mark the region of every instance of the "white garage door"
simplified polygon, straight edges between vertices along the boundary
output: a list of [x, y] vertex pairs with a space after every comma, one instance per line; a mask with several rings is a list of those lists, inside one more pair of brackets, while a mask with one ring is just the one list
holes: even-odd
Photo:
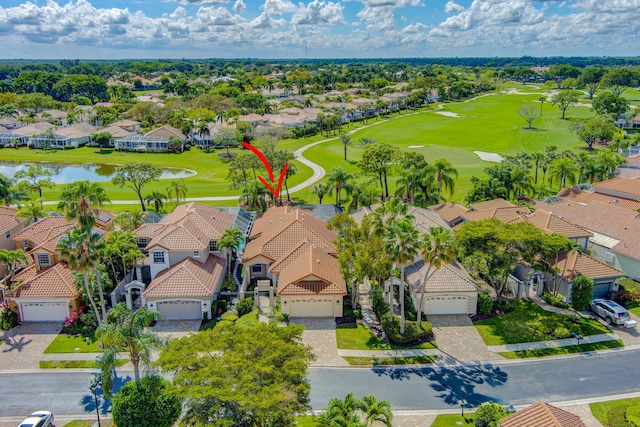
[[165, 301], [157, 303], [157, 308], [161, 315], [163, 320], [197, 320], [202, 319], [201, 305], [200, 301], [193, 301], [177, 300], [175, 301]]
[[64, 322], [65, 317], [69, 315], [68, 306], [66, 302], [60, 303], [21, 303], [22, 317], [22, 322], [36, 322], [57, 321]]
[[333, 305], [336, 302], [332, 299], [328, 299], [326, 300], [307, 301], [301, 300], [295, 301], [291, 301], [290, 314], [291, 317], [333, 317]]
[[425, 311], [427, 315], [432, 314], [467, 314], [468, 298], [467, 296], [448, 296], [431, 296], [429, 297], [425, 296]]

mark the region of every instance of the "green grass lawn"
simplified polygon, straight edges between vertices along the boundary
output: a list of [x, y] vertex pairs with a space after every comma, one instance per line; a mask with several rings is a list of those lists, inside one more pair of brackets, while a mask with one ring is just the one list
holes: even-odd
[[[91, 427], [97, 422], [92, 420], [74, 420], [64, 425], [63, 427]], [[114, 427], [113, 419], [108, 419], [101, 417], [100, 424], [101, 422], [101, 427]]]
[[436, 356], [401, 357], [389, 358], [378, 358], [356, 357], [352, 357], [343, 357], [343, 359], [349, 363], [349, 365], [353, 366], [368, 367], [384, 365], [401, 365], [430, 364], [436, 361]]
[[312, 415], [307, 415], [303, 416], [299, 416], [295, 417], [296, 426], [301, 427], [312, 427], [316, 426], [315, 419], [316, 418]]
[[80, 336], [72, 336], [64, 334], [59, 334], [44, 351], [45, 354], [74, 353], [98, 353], [103, 350], [98, 347], [99, 341], [91, 341], [87, 344], [84, 337]]
[[337, 346], [339, 349], [354, 350], [370, 350], [374, 349], [378, 350], [389, 349], [436, 349], [438, 345], [434, 342], [426, 342], [416, 346], [403, 347], [395, 345], [389, 346], [384, 340], [377, 338], [370, 329], [362, 325], [358, 325], [354, 329], [353, 324], [347, 324], [343, 325], [339, 325], [336, 329]]
[[431, 425], [431, 427], [454, 427], [462, 425], [463, 426], [474, 426], [474, 421], [475, 417], [474, 414], [465, 414], [464, 418], [459, 414], [442, 414], [437, 416], [434, 421]]
[[537, 357], [559, 356], [560, 355], [571, 354], [608, 349], [624, 347], [624, 343], [620, 340], [612, 340], [603, 342], [586, 344], [556, 348], [533, 350], [529, 350], [513, 352], [501, 352], [500, 355], [508, 359], [517, 359]]
[[548, 332], [562, 326], [583, 336], [607, 333], [611, 331], [596, 320], [588, 318], [581, 318], [581, 324], [576, 324], [566, 321], [570, 316], [545, 311], [533, 302], [522, 300], [513, 302], [515, 309], [511, 312], [494, 318], [473, 322], [478, 331], [487, 345], [497, 345], [521, 343], [553, 340]]
[[[39, 361], [39, 368], [44, 369], [84, 369], [99, 368], [95, 361], [85, 360], [70, 360], [68, 361]], [[124, 360], [116, 360], [116, 366], [119, 367], [124, 365], [130, 361]]]
[[626, 424], [623, 426], [616, 425], [612, 425], [609, 419], [608, 414], [611, 409], [620, 406], [626, 407], [635, 406], [640, 406], [640, 398], [631, 398], [627, 399], [614, 400], [603, 402], [593, 403], [589, 405], [593, 415], [605, 426], [618, 427], [626, 427], [631, 424]]

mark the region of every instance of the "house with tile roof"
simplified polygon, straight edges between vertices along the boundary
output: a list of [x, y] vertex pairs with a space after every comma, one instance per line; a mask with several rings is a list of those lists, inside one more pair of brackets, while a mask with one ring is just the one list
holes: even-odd
[[[243, 265], [245, 269], [243, 289], [247, 289], [251, 283], [259, 283], [254, 292], [270, 291], [270, 295], [275, 292], [281, 299], [282, 312], [291, 316], [322, 317], [341, 317], [343, 312], [343, 297], [348, 293], [337, 260], [337, 249], [333, 243], [337, 236], [335, 232], [327, 228], [326, 222], [315, 217], [307, 210], [284, 206], [271, 208], [256, 219], [243, 255]], [[269, 288], [261, 287], [261, 283], [271, 283]]]
[[[126, 285], [126, 292], [138, 294], [132, 298], [127, 298], [128, 303], [140, 296], [143, 305], [157, 309], [166, 320], [193, 319], [202, 319], [204, 315], [211, 319], [211, 304], [218, 294], [225, 275], [226, 258], [217, 245], [224, 231], [235, 226], [238, 215], [209, 206], [197, 203], [188, 203], [178, 207], [158, 223], [147, 223], [135, 230], [139, 246], [148, 254], [147, 262], [137, 266], [139, 279]], [[142, 273], [143, 268], [149, 273]]]
[[582, 421], [580, 417], [567, 411], [539, 400], [535, 403], [504, 418], [497, 423], [501, 427], [586, 427], [586, 424]]
[[466, 207], [456, 202], [448, 202], [445, 203], [429, 206], [428, 209], [439, 214], [447, 223], [451, 228], [463, 222], [463, 215], [471, 210]]
[[[420, 291], [424, 288], [423, 307], [423, 312], [428, 315], [443, 314], [466, 314], [471, 315], [476, 314], [478, 289], [477, 284], [460, 263], [455, 260], [448, 264], [443, 264], [439, 270], [432, 269], [420, 257], [407, 263], [405, 267], [405, 279], [411, 293], [414, 307], [418, 307], [421, 295]], [[422, 233], [428, 233], [432, 227], [441, 227], [451, 230], [451, 228], [443, 217], [433, 210], [410, 206], [408, 212], [413, 217], [416, 228]], [[371, 214], [372, 210], [368, 208], [362, 208], [349, 215], [359, 224], [365, 216]]]
[[[24, 228], [28, 224], [29, 218], [16, 217], [17, 209], [15, 208], [4, 206], [0, 206], [0, 249], [8, 250], [12, 250], [16, 248], [15, 242], [12, 239], [13, 236]], [[0, 268], [0, 282], [6, 273], [6, 268], [3, 264]]]

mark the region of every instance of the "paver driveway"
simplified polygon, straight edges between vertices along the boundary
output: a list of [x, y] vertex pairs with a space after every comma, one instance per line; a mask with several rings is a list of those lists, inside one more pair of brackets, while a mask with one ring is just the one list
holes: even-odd
[[303, 343], [311, 347], [317, 359], [309, 364], [311, 366], [350, 366], [343, 358], [338, 355], [337, 348], [335, 319], [331, 318], [292, 318], [290, 323], [300, 324], [305, 326], [305, 330], [303, 333]]
[[470, 319], [467, 315], [430, 315], [429, 320], [433, 326], [434, 333], [438, 347], [442, 354], [442, 357], [438, 359], [437, 363], [455, 364], [455, 363], [486, 362], [504, 360], [501, 356], [489, 350]]
[[0, 347], [0, 369], [5, 370], [28, 369], [39, 369], [39, 357], [47, 347], [60, 332], [62, 327], [62, 323], [25, 323], [14, 328], [9, 331], [2, 331], [0, 338], [4, 340]]

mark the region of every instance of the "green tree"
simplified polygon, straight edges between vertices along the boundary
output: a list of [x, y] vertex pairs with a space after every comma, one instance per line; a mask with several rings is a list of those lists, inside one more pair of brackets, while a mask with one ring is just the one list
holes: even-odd
[[449, 161], [443, 158], [433, 160], [433, 169], [437, 186], [438, 204], [441, 204], [441, 193], [443, 188], [449, 190], [449, 194], [452, 195], [455, 187], [455, 182], [454, 178], [458, 178], [458, 172]]
[[617, 128], [611, 119], [611, 118], [610, 118], [601, 115], [589, 118], [583, 121], [576, 122], [573, 127], [578, 136], [587, 144], [589, 150], [593, 150], [593, 144], [598, 141], [604, 142], [611, 141], [615, 134]]
[[345, 135], [341, 135], [339, 138], [340, 143], [343, 145], [344, 153], [344, 161], [347, 161], [347, 147], [352, 144], [352, 141], [350, 135], [346, 134]]
[[374, 395], [364, 396], [360, 399], [356, 399], [351, 391], [344, 399], [331, 398], [323, 414], [316, 416], [315, 419], [316, 426], [323, 427], [361, 427], [383, 425], [388, 427], [392, 427], [393, 416], [390, 403], [387, 401], [378, 401]]
[[456, 242], [451, 230], [440, 226], [430, 228], [429, 232], [424, 234], [423, 240], [421, 243], [421, 254], [424, 261], [428, 266], [424, 279], [419, 289], [420, 297], [417, 312], [417, 324], [420, 328], [422, 318], [423, 306], [426, 283], [436, 271], [440, 269], [443, 263], [449, 263], [456, 257]]
[[350, 186], [350, 180], [354, 177], [342, 168], [337, 167], [327, 176], [329, 184], [335, 187], [336, 195], [336, 205], [340, 206], [341, 200], [341, 193], [343, 189], [348, 189]]
[[60, 200], [57, 207], [63, 212], [68, 219], [77, 219], [80, 226], [91, 228], [96, 224], [96, 216], [98, 215], [99, 207], [106, 203], [111, 202], [102, 186], [97, 183], [86, 180], [82, 180], [70, 184], [64, 188], [60, 195]]
[[506, 416], [506, 410], [500, 405], [494, 402], [483, 402], [478, 408], [475, 413], [475, 418], [474, 423], [475, 427], [498, 427], [498, 421]]
[[240, 197], [240, 202], [246, 205], [248, 209], [263, 212], [267, 209], [267, 203], [266, 198], [268, 194], [267, 190], [263, 184], [257, 180], [250, 180], [252, 181], [247, 181], [242, 191], [242, 195]]
[[8, 280], [4, 283], [11, 284], [14, 275], [17, 268], [21, 265], [25, 265], [29, 262], [29, 257], [25, 251], [21, 249], [12, 250], [0, 249], [0, 265], [4, 265], [6, 267]]
[[112, 135], [108, 132], [103, 132], [98, 132], [92, 135], [91, 138], [92, 142], [98, 145], [100, 152], [101, 154], [102, 152], [104, 147], [109, 147], [111, 141]]
[[636, 86], [638, 82], [638, 73], [626, 67], [618, 68], [609, 71], [602, 77], [601, 82], [602, 86], [608, 88], [614, 95], [619, 96], [628, 88], [631, 87]]
[[15, 173], [14, 178], [18, 181], [18, 185], [20, 186], [29, 193], [34, 192], [38, 193], [41, 204], [42, 204], [42, 194], [43, 188], [53, 188], [55, 185], [51, 178], [53, 174], [50, 170], [46, 169], [39, 165], [29, 165], [26, 170], [20, 170]]
[[180, 199], [184, 200], [188, 191], [187, 187], [183, 180], [172, 180], [170, 184], [166, 187], [167, 195], [171, 198], [172, 196], [175, 197], [176, 205], [177, 207], [180, 203]]
[[565, 114], [567, 109], [572, 106], [578, 103], [581, 92], [573, 90], [562, 90], [553, 95], [551, 99], [551, 103], [558, 106], [558, 107], [562, 113], [562, 119], [565, 119]]
[[237, 249], [243, 241], [244, 236], [241, 230], [235, 227], [231, 227], [224, 230], [217, 244], [218, 248], [223, 249], [227, 262], [228, 270], [228, 274], [230, 274], [231, 263], [231, 259], [232, 251]]
[[627, 113], [630, 107], [627, 99], [609, 92], [602, 92], [595, 97], [592, 102], [593, 109], [600, 114], [608, 115], [615, 119], [618, 119]]
[[[145, 257], [144, 253], [138, 247], [135, 234], [130, 230], [122, 228], [109, 233], [106, 239], [106, 244], [103, 253], [105, 263], [110, 264], [113, 276], [113, 282], [117, 283], [127, 275], [129, 269], [136, 261]], [[122, 268], [122, 277], [116, 271], [117, 266]]]
[[164, 204], [164, 202], [167, 198], [167, 196], [163, 193], [156, 191], [155, 191], [145, 197], [145, 200], [147, 204], [153, 204], [154, 206], [154, 211], [157, 213], [163, 208]]
[[161, 352], [157, 365], [166, 372], [173, 373], [173, 387], [175, 394], [184, 398], [186, 412], [183, 419], [186, 425], [238, 425], [259, 427], [263, 426], [290, 425], [294, 415], [308, 411], [310, 387], [306, 375], [308, 363], [313, 357], [311, 349], [303, 345], [301, 341], [303, 327], [296, 325], [281, 327], [273, 323], [260, 323], [250, 326], [237, 326], [230, 322], [224, 322], [213, 329], [173, 340]]
[[593, 99], [595, 92], [600, 88], [601, 84], [601, 80], [604, 75], [606, 71], [604, 68], [596, 67], [591, 67], [583, 70], [579, 78], [580, 84], [587, 87], [589, 95], [589, 99]]
[[139, 385], [134, 382], [127, 383], [113, 397], [113, 408], [112, 412], [114, 423], [121, 427], [138, 427], [143, 426], [170, 427], [174, 425], [181, 413], [181, 399], [169, 392], [170, 383], [161, 377], [156, 375], [143, 378]]
[[553, 179], [557, 179], [559, 182], [559, 191], [567, 185], [565, 184], [571, 184], [575, 183], [578, 170], [575, 163], [572, 159], [563, 157], [555, 160], [551, 165], [550, 170], [550, 174]]
[[382, 143], [368, 144], [364, 145], [362, 156], [358, 166], [365, 174], [377, 175], [382, 193], [383, 198], [389, 198], [388, 182], [387, 177], [391, 174], [393, 163], [400, 157], [400, 150], [396, 147], [384, 142]]
[[134, 312], [128, 309], [125, 303], [119, 303], [110, 312], [106, 323], [100, 326], [96, 331], [96, 337], [100, 339], [104, 347], [103, 352], [98, 362], [102, 371], [103, 390], [106, 397], [110, 397], [112, 390], [110, 379], [114, 376], [115, 363], [118, 353], [124, 352], [128, 354], [133, 366], [135, 384], [140, 385], [141, 381], [140, 371], [141, 365], [147, 370], [150, 366], [152, 350], [161, 348], [165, 343], [156, 333], [148, 328], [151, 321], [158, 319], [159, 315], [157, 311], [144, 307], [140, 308]]
[[142, 188], [149, 183], [158, 180], [162, 174], [162, 170], [161, 168], [150, 163], [128, 162], [117, 168], [115, 176], [112, 179], [113, 184], [122, 187], [127, 186], [135, 191], [141, 204], [143, 211], [146, 211], [144, 200], [142, 194]]
[[319, 198], [318, 203], [321, 204], [323, 199], [325, 195], [331, 195], [333, 187], [332, 188], [331, 183], [327, 182], [319, 182], [313, 186], [311, 192]]
[[42, 204], [42, 200], [30, 200], [24, 205], [19, 208], [15, 216], [17, 217], [30, 218], [33, 222], [37, 222], [41, 218], [47, 216], [47, 212]]
[[572, 281], [571, 294], [571, 304], [576, 311], [581, 311], [585, 309], [593, 297], [593, 290], [594, 284], [593, 279], [590, 278], [581, 274]]
[[[540, 116], [540, 114], [537, 109], [534, 105], [526, 105], [518, 109], [518, 115], [524, 119], [527, 124], [526, 129], [532, 129], [532, 123], [536, 118]], [[541, 105], [541, 111], [542, 109], [542, 103]], [[545, 99], [541, 97], [540, 99]]]

